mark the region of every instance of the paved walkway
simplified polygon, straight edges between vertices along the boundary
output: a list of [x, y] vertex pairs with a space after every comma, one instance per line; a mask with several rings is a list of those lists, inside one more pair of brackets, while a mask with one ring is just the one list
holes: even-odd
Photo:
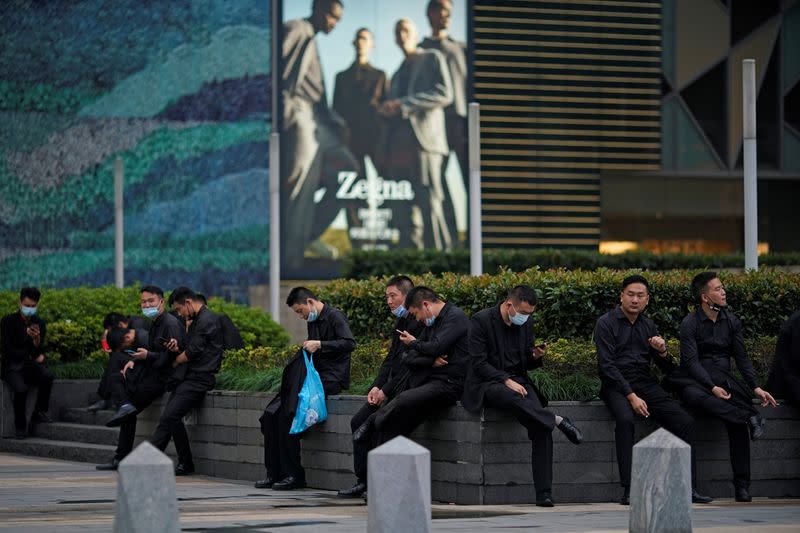
[[[221, 533], [324, 531], [328, 533], [354, 533], [366, 530], [366, 507], [363, 502], [337, 499], [332, 492], [309, 489], [290, 493], [255, 489], [248, 483], [198, 476], [178, 478], [177, 484], [182, 530], [192, 532], [210, 531]], [[92, 465], [6, 454], [0, 454], [0, 533], [12, 532], [104, 533], [112, 530], [117, 477], [115, 473], [97, 472]], [[551, 509], [541, 509], [534, 506], [468, 506], [434, 505], [433, 531], [486, 532], [511, 532], [532, 531], [545, 533], [586, 531], [607, 532], [627, 532], [628, 518], [627, 509], [615, 504], [563, 504]], [[727, 499], [708, 506], [695, 506], [693, 519], [696, 532], [800, 532], [800, 500], [757, 500], [750, 504], [735, 504]]]

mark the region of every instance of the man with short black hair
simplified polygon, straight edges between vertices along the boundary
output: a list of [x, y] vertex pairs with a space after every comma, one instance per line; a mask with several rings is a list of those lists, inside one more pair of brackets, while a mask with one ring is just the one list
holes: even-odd
[[406, 346], [401, 358], [407, 373], [405, 390], [397, 395], [373, 417], [367, 419], [371, 424], [356, 430], [354, 440], [364, 439], [367, 446], [371, 449], [400, 435], [407, 436], [438, 410], [454, 405], [462, 394], [468, 354], [469, 319], [460, 308], [441, 299], [436, 292], [427, 287], [417, 286], [410, 290], [406, 297], [404, 304], [410, 314], [425, 325], [418, 338], [404, 329], [398, 339]]
[[542, 366], [542, 359], [546, 351], [546, 344], [536, 345], [532, 322], [529, 318], [535, 310], [537, 299], [535, 291], [528, 285], [518, 285], [511, 289], [501, 304], [478, 312], [472, 316], [469, 337], [471, 363], [468, 370], [462, 402], [465, 409], [478, 413], [484, 405], [508, 411], [526, 428], [532, 444], [532, 470], [537, 506], [552, 507], [553, 429], [557, 427], [573, 444], [580, 444], [582, 437], [580, 430], [567, 418], [557, 415], [546, 409], [547, 400], [530, 379], [528, 371]]
[[[265, 438], [265, 456], [266, 478], [255, 483], [255, 488], [271, 488], [275, 490], [290, 490], [306, 487], [305, 472], [301, 464], [300, 441], [304, 434], [289, 434], [298, 402], [298, 395], [306, 375], [304, 357], [300, 351], [287, 365], [283, 373], [280, 393], [267, 406], [260, 419], [262, 432]], [[320, 301], [312, 291], [304, 287], [294, 287], [289, 294], [285, 302], [299, 317], [307, 322], [308, 339], [302, 343], [302, 348], [313, 356], [313, 364], [319, 374], [326, 396], [337, 393], [350, 386], [350, 358], [356, 344], [345, 315], [342, 311]]]
[[[758, 385], [755, 370], [745, 351], [741, 321], [728, 309], [726, 291], [716, 272], [707, 271], [697, 274], [692, 281], [692, 292], [698, 308], [685, 317], [680, 326], [681, 356], [681, 366], [692, 379], [681, 391], [681, 397], [687, 405], [700, 409], [724, 421], [729, 437], [731, 461], [736, 502], [751, 502], [749, 490], [750, 480], [750, 439], [756, 440], [764, 434], [764, 420], [752, 403], [753, 395], [757, 396], [763, 406], [777, 405], [772, 395]], [[735, 360], [737, 368], [747, 382], [747, 387], [734, 376], [731, 366], [731, 357]]]
[[[419, 336], [423, 329], [423, 324], [410, 314], [404, 305], [406, 296], [414, 287], [413, 282], [408, 276], [394, 276], [385, 283], [385, 298], [390, 311], [396, 318], [391, 335], [392, 340], [387, 354], [367, 395], [367, 401], [351, 419], [351, 430], [355, 435], [359, 428], [366, 423], [369, 417], [373, 417], [393, 398], [405, 390], [408, 373], [403, 367], [403, 357], [407, 346], [400, 341], [400, 332], [407, 331], [414, 336]], [[367, 489], [367, 456], [369, 448], [364, 439], [358, 439], [353, 442], [353, 459], [356, 482], [351, 488], [338, 491], [338, 497], [353, 498], [363, 495]]]
[[[147, 337], [142, 346], [127, 355], [118, 348], [109, 356], [116, 360], [120, 357], [125, 359], [121, 367], [109, 373], [109, 386], [111, 398], [119, 407], [118, 412], [105, 424], [110, 427], [120, 426], [120, 430], [116, 452], [112, 460], [108, 463], [95, 466], [99, 470], [116, 470], [120, 462], [132, 450], [136, 431], [137, 415], [162, 395], [173, 372], [172, 364], [175, 354], [165, 346], [170, 339], [176, 339], [179, 350], [185, 347], [185, 330], [182, 323], [173, 315], [166, 311], [163, 290], [156, 286], [150, 285], [142, 288], [140, 292], [140, 302], [143, 315], [152, 320]], [[124, 348], [136, 348], [129, 343]]]
[[40, 291], [34, 287], [21, 288], [19, 302], [19, 311], [7, 315], [0, 320], [0, 377], [6, 382], [13, 392], [14, 419], [15, 425], [15, 438], [26, 439], [27, 431], [26, 409], [27, 393], [30, 386], [38, 386], [36, 405], [30, 423], [52, 422], [47, 413], [54, 375], [45, 366], [44, 350], [46, 334], [46, 324], [38, 315], [38, 305], [41, 295]]
[[148, 320], [141, 317], [126, 316], [116, 312], [110, 312], [104, 317], [103, 326], [104, 330], [101, 336], [101, 348], [109, 354], [109, 360], [103, 375], [98, 383], [97, 395], [101, 398], [87, 407], [87, 411], [94, 412], [104, 409], [110, 409], [113, 405], [109, 383], [111, 376], [119, 372], [128, 360], [124, 353], [111, 351], [107, 342], [107, 335], [113, 329], [119, 328], [134, 331], [134, 339], [130, 347], [134, 349], [147, 345], [150, 324]]
[[615, 430], [616, 452], [623, 493], [619, 503], [627, 506], [630, 502], [630, 490], [635, 414], [647, 418], [651, 416], [666, 429], [691, 446], [692, 498], [693, 503], [710, 503], [713, 499], [698, 493], [695, 487], [696, 478], [695, 457], [693, 442], [694, 420], [660, 384], [651, 374], [651, 363], [655, 363], [666, 375], [678, 369], [671, 360], [666, 344], [652, 320], [642, 315], [649, 302], [649, 283], [642, 275], [632, 275], [623, 279], [620, 296], [620, 305], [597, 320], [593, 338], [597, 351], [599, 373], [601, 384], [600, 396], [616, 421]]
[[155, 431], [150, 440], [153, 445], [163, 451], [172, 437], [178, 456], [178, 463], [175, 469], [175, 475], [187, 475], [195, 472], [188, 436], [182, 418], [192, 409], [198, 407], [202, 402], [207, 392], [215, 387], [215, 374], [219, 371], [222, 358], [222, 336], [217, 315], [210, 311], [197, 297], [196, 293], [187, 287], [179, 287], [172, 292], [173, 309], [186, 319], [191, 321], [187, 334], [187, 343], [182, 352], [178, 337], [172, 337], [163, 345], [166, 349], [176, 354], [171, 363], [174, 369], [168, 389], [174, 383], [175, 387], [168, 400]]

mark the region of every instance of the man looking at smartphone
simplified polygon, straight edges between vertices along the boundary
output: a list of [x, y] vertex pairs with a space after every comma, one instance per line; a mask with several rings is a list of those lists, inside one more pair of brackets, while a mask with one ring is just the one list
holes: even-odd
[[580, 444], [582, 437], [580, 430], [567, 418], [557, 415], [546, 409], [547, 400], [531, 381], [527, 372], [542, 366], [542, 359], [546, 352], [546, 344], [536, 346], [532, 323], [529, 319], [535, 309], [537, 298], [535, 291], [528, 285], [518, 285], [509, 291], [504, 302], [498, 305], [478, 312], [472, 317], [469, 338], [469, 350], [471, 361], [467, 374], [462, 404], [468, 411], [479, 412], [484, 405], [508, 411], [527, 429], [532, 445], [532, 469], [537, 506], [553, 507], [552, 493], [553, 429], [557, 427], [573, 444]]
[[38, 386], [36, 405], [31, 422], [52, 422], [47, 414], [54, 375], [45, 366], [44, 350], [46, 329], [45, 323], [37, 314], [41, 293], [37, 288], [27, 287], [20, 290], [19, 311], [6, 315], [0, 322], [0, 376], [9, 386], [13, 393], [15, 435], [16, 439], [24, 439], [27, 434], [26, 406], [28, 387]]
[[[385, 295], [388, 308], [396, 318], [391, 336], [392, 340], [388, 352], [368, 393], [367, 400], [358, 412], [351, 419], [351, 430], [355, 434], [362, 425], [391, 399], [405, 390], [408, 373], [403, 371], [403, 355], [407, 346], [399, 339], [404, 330], [414, 336], [419, 336], [424, 327], [404, 306], [406, 296], [415, 286], [408, 276], [395, 276], [386, 283]], [[355, 498], [363, 495], [367, 488], [367, 456], [369, 449], [363, 438], [353, 442], [353, 452], [354, 472], [357, 479], [355, 485], [348, 489], [340, 490], [337, 496], [345, 498]]]
[[[115, 456], [109, 463], [97, 465], [97, 470], [116, 470], [121, 460], [132, 450], [136, 430], [137, 414], [146, 408], [155, 400], [163, 395], [169, 378], [173, 371], [172, 364], [176, 353], [167, 349], [166, 344], [175, 338], [178, 350], [185, 346], [185, 331], [182, 323], [173, 315], [165, 311], [163, 291], [158, 287], [150, 285], [141, 289], [140, 300], [142, 313], [152, 320], [145, 347], [133, 350], [130, 342], [121, 345], [126, 352], [120, 353], [119, 349], [113, 352], [111, 357], [116, 361], [120, 355], [130, 358], [118, 371], [109, 371], [109, 387], [112, 400], [120, 406], [117, 413], [105, 424], [110, 427], [120, 426], [120, 432]], [[134, 330], [112, 330], [107, 339], [116, 331], [123, 331], [127, 333]], [[109, 345], [113, 348], [109, 339]]]
[[187, 333], [185, 346], [181, 346], [178, 336], [173, 336], [164, 346], [176, 356], [170, 359], [173, 370], [168, 386], [172, 391], [150, 441], [154, 446], [163, 451], [173, 438], [178, 458], [178, 463], [175, 469], [175, 475], [189, 475], [195, 472], [189, 439], [182, 418], [192, 409], [200, 405], [208, 391], [216, 385], [215, 375], [220, 369], [223, 351], [222, 336], [217, 315], [202, 304], [194, 291], [187, 287], [179, 287], [172, 292], [173, 308], [184, 318], [191, 321]]
[[368, 451], [400, 435], [408, 436], [423, 422], [439, 410], [454, 405], [462, 393], [467, 354], [467, 339], [469, 327], [469, 319], [460, 308], [443, 300], [430, 288], [419, 286], [408, 291], [404, 304], [411, 316], [425, 325], [418, 338], [406, 329], [399, 334], [399, 341], [405, 345], [401, 354], [404, 389], [354, 431], [353, 440], [361, 443]]

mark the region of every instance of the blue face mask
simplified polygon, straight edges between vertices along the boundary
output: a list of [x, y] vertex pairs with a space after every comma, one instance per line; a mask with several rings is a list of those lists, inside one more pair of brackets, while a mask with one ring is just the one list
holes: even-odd
[[309, 300], [308, 304], [311, 309], [307, 318], [307, 322], [312, 322], [316, 321], [318, 317], [318, 313], [311, 302]]
[[[436, 317], [434, 316], [432, 316], [428, 318], [425, 318], [425, 324], [427, 327], [431, 327], [434, 325]], [[431, 312], [426, 309], [426, 311]]]
[[512, 303], [512, 307], [516, 314], [513, 316], [509, 315], [509, 319], [513, 325], [520, 326], [526, 323], [530, 315], [523, 314], [518, 312]]
[[35, 306], [30, 307], [28, 306], [20, 306], [20, 308], [22, 315], [26, 317], [30, 317], [36, 315], [37, 311], [37, 307]]
[[392, 311], [393, 315], [399, 318], [401, 318], [407, 315], [407, 311], [405, 307], [401, 304], [401, 305], [393, 310]]
[[157, 316], [159, 312], [158, 306], [154, 307], [145, 307], [141, 308], [142, 310], [143, 315], [148, 318], [153, 318]]

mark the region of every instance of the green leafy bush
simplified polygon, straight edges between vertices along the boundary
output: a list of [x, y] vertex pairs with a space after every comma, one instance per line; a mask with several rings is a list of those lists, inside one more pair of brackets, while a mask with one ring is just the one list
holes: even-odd
[[[483, 251], [483, 265], [485, 273], [496, 274], [503, 268], [514, 271], [523, 271], [535, 266], [544, 270], [553, 268], [595, 270], [600, 268], [656, 270], [742, 268], [744, 264], [744, 257], [742, 253], [726, 254], [695, 254], [667, 253], [657, 254], [646, 251], [632, 251], [621, 254], [602, 254], [596, 251], [575, 249], [500, 249]], [[470, 272], [470, 255], [468, 249], [457, 249], [450, 251], [400, 249], [389, 251], [365, 250], [354, 250], [345, 257], [342, 272], [344, 278], [361, 279], [373, 276], [389, 276], [399, 272], [432, 273], [450, 272], [466, 274]], [[761, 265], [772, 266], [800, 265], [800, 252], [780, 252], [761, 255], [759, 261]]]
[[[429, 286], [441, 294], [444, 299], [458, 305], [469, 315], [479, 310], [497, 304], [514, 284], [529, 284], [536, 289], [540, 299], [534, 317], [536, 334], [543, 339], [590, 339], [597, 318], [618, 304], [621, 280], [626, 276], [640, 271], [615, 271], [600, 269], [591, 272], [558, 270], [544, 271], [531, 269], [520, 273], [504, 271], [496, 275], [470, 276], [447, 273], [440, 275], [427, 274], [414, 277], [416, 283]], [[757, 272], [739, 273], [721, 272], [721, 277], [726, 286], [730, 308], [743, 320], [746, 338], [776, 335], [780, 325], [792, 312], [800, 307], [800, 274], [771, 270], [762, 270]], [[383, 298], [385, 278], [371, 278], [364, 280], [337, 280], [317, 288], [319, 298], [345, 311], [356, 338], [388, 338], [392, 324]], [[693, 307], [689, 285], [697, 271], [646, 272], [652, 289], [652, 298], [646, 313], [655, 321], [663, 335], [676, 338], [681, 320]]]

